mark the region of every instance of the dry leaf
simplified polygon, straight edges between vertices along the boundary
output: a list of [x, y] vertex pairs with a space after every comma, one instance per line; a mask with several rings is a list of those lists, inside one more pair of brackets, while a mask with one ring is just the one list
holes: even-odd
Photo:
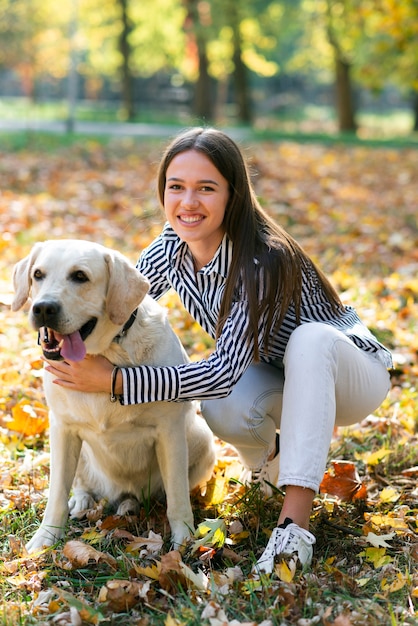
[[376, 547], [390, 547], [390, 544], [389, 544], [385, 541], [393, 539], [396, 535], [396, 533], [394, 532], [384, 535], [377, 535], [371, 532], [369, 532], [366, 537], [366, 541], [367, 541], [371, 544]]
[[111, 580], [106, 582], [105, 586], [101, 588], [98, 598], [99, 602], [107, 603], [108, 609], [115, 612], [127, 612], [143, 600], [148, 600], [148, 595], [150, 591], [150, 581], [140, 582], [125, 580]]
[[292, 581], [295, 575], [296, 571], [296, 559], [282, 559], [279, 563], [275, 564], [274, 570], [279, 579], [284, 582], [288, 583]]
[[185, 589], [187, 587], [186, 580], [181, 565], [182, 561], [180, 553], [175, 550], [169, 552], [161, 557], [161, 567], [159, 577], [159, 582], [161, 586], [165, 591], [172, 592], [178, 591], [178, 587], [181, 586]]
[[91, 546], [80, 541], [74, 540], [66, 543], [62, 551], [65, 557], [70, 561], [71, 565], [74, 569], [85, 566], [92, 561], [98, 563], [105, 563], [114, 569], [117, 569], [117, 561], [109, 554], [98, 551]]
[[341, 501], [348, 502], [357, 499], [365, 499], [367, 495], [366, 487], [362, 483], [354, 463], [347, 461], [334, 460], [325, 474], [320, 486], [320, 492], [329, 494], [338, 497]]

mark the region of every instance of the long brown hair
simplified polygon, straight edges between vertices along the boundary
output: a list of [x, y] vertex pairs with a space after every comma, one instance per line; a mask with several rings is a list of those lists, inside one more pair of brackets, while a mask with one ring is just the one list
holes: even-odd
[[[249, 171], [239, 147], [230, 137], [216, 129], [199, 127], [185, 131], [175, 138], [167, 147], [160, 163], [157, 180], [159, 200], [163, 207], [167, 168], [175, 156], [189, 150], [196, 150], [207, 156], [229, 184], [230, 197], [225, 212], [224, 225], [226, 233], [233, 243], [233, 256], [227, 279], [217, 325], [218, 337], [232, 307], [234, 292], [241, 278], [248, 298], [250, 323], [249, 331], [254, 340], [254, 360], [259, 361], [258, 333], [260, 316], [266, 313], [266, 323], [262, 338], [266, 352], [271, 334], [279, 328], [289, 307], [293, 304], [298, 324], [300, 320], [300, 312], [303, 272], [310, 269], [315, 272], [332, 307], [337, 314], [342, 305], [338, 294], [325, 276], [293, 238], [264, 211], [257, 199], [250, 178]], [[255, 260], [264, 273], [264, 288], [261, 299], [256, 279]], [[280, 314], [273, 324], [276, 303], [280, 301]]]

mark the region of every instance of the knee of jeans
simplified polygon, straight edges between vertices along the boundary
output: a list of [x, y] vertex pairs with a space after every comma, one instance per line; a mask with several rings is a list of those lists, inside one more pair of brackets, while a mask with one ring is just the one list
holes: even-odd
[[233, 424], [233, 407], [229, 407], [228, 404], [227, 397], [219, 400], [207, 400], [201, 402], [201, 411], [203, 416], [212, 432], [218, 437], [227, 441], [229, 433], [234, 431]]
[[338, 330], [329, 325], [318, 322], [310, 322], [298, 326], [292, 333], [290, 337], [285, 351], [284, 364], [294, 355], [298, 358], [302, 357], [306, 360], [310, 356], [316, 358], [335, 343], [335, 340], [342, 334]]

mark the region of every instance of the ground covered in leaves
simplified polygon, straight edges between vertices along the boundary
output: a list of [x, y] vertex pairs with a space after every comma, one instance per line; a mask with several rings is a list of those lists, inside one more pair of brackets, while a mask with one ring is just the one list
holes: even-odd
[[[311, 521], [317, 544], [311, 570], [303, 573], [288, 563], [278, 562], [273, 575], [260, 578], [251, 574], [251, 566], [264, 547], [279, 512], [282, 496], [278, 490], [270, 500], [264, 500], [256, 488], [246, 489], [236, 482], [240, 469], [233, 451], [218, 441], [218, 463], [206, 492], [192, 494], [197, 533], [183, 552], [170, 551], [164, 504], [145, 500], [140, 516], [117, 518], [102, 501], [82, 520], [69, 522], [66, 540], [35, 558], [25, 554], [24, 543], [38, 526], [46, 501], [49, 468], [48, 415], [42, 389], [42, 370], [35, 333], [27, 325], [27, 311], [10, 314], [12, 265], [28, 253], [34, 242], [50, 238], [86, 238], [119, 249], [134, 262], [140, 251], [159, 231], [163, 220], [155, 198], [155, 172], [163, 143], [148, 141], [80, 139], [65, 147], [57, 138], [35, 136], [19, 149], [0, 149], [0, 343], [0, 547], [1, 624], [109, 625], [134, 626], [229, 625], [375, 625], [417, 624], [418, 616], [418, 456], [417, 435], [418, 413], [418, 207], [417, 152], [411, 149], [389, 149], [354, 146], [285, 143], [245, 143], [257, 192], [264, 206], [299, 240], [333, 280], [346, 301], [356, 306], [366, 323], [393, 351], [395, 363], [390, 394], [380, 409], [361, 424], [336, 432], [320, 495], [316, 499]], [[174, 296], [164, 299], [173, 324], [193, 359], [209, 352], [212, 343], [182, 310]]]

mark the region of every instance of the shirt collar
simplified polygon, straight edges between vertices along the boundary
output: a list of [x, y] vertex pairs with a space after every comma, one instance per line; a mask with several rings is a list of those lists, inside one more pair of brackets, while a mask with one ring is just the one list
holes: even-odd
[[[163, 229], [161, 236], [165, 246], [167, 257], [171, 265], [179, 269], [185, 262], [186, 258], [190, 257], [190, 252], [187, 244], [180, 239], [168, 223], [166, 223]], [[225, 234], [215, 254], [208, 264], [199, 270], [199, 273], [208, 275], [212, 273], [217, 273], [226, 279], [232, 256], [233, 244], [226, 234]]]

